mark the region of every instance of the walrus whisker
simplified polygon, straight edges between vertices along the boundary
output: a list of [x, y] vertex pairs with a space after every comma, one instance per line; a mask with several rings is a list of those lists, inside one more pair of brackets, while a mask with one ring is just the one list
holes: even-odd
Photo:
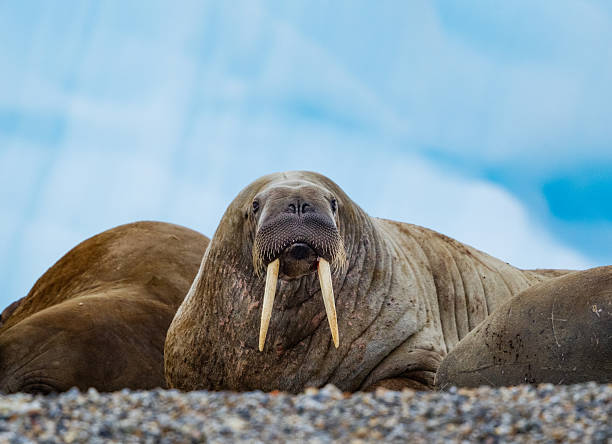
[[259, 352], [263, 351], [265, 341], [270, 320], [276, 289], [278, 279], [279, 265], [280, 261], [277, 259], [267, 265], [266, 281], [260, 326], [259, 343]]
[[337, 319], [331, 274], [330, 265], [325, 259], [319, 257], [318, 270], [319, 278], [321, 287], [321, 291], [333, 341], [336, 348], [339, 346], [339, 339]]

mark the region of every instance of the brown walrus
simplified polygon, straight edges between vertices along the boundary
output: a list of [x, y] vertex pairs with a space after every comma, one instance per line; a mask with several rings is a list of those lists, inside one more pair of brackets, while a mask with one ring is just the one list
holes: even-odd
[[608, 383], [612, 381], [612, 265], [569, 274], [531, 287], [502, 305], [487, 319], [465, 337], [443, 361], [436, 376], [436, 383], [441, 389], [453, 385], [476, 387], [480, 385], [502, 386], [546, 382], [558, 384], [569, 384], [590, 381]]
[[170, 326], [165, 345], [165, 368], [168, 385], [179, 389], [282, 390], [296, 393], [307, 387], [331, 383], [346, 391], [384, 387], [432, 388], [439, 362], [463, 337], [506, 300], [533, 285], [565, 271], [522, 271], [475, 249], [433, 231], [418, 226], [370, 217], [327, 177], [311, 172], [288, 172], [265, 176], [249, 185], [229, 205], [203, 259], [195, 281]]
[[140, 222], [117, 227], [97, 235], [81, 243], [65, 255], [40, 278], [26, 297], [8, 307], [2, 315], [3, 324], [0, 328], [0, 391], [45, 393], [66, 390], [74, 386], [84, 390], [92, 386], [103, 392], [125, 388], [146, 389], [165, 386], [163, 363], [163, 347], [166, 331], [178, 307], [188, 290], [209, 241], [204, 235], [180, 226], [156, 222]]

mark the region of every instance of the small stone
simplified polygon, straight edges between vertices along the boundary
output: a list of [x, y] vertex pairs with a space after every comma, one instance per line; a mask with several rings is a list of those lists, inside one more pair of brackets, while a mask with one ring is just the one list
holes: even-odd
[[245, 428], [248, 424], [248, 423], [237, 417], [233, 416], [226, 419], [225, 422], [227, 426], [234, 430], [241, 430]]
[[315, 395], [319, 393], [319, 391], [317, 388], [311, 387], [309, 387], [305, 389], [304, 393], [309, 396], [311, 396]]

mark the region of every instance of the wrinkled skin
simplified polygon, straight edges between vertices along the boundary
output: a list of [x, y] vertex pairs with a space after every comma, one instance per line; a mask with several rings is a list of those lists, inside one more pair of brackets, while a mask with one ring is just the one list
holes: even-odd
[[207, 238], [189, 229], [165, 223], [139, 222], [108, 230], [81, 243], [63, 257], [40, 278], [27, 296], [8, 307], [2, 314], [0, 332], [0, 391], [42, 393], [63, 391], [75, 386], [82, 390], [93, 387], [101, 391], [112, 391], [124, 388], [147, 389], [165, 386], [163, 363], [163, 346], [167, 329], [176, 311], [193, 280], [208, 242]]
[[501, 386], [547, 382], [557, 384], [570, 384], [591, 381], [606, 383], [612, 382], [612, 265], [569, 274], [531, 287], [507, 302], [462, 340], [458, 346], [444, 359], [436, 376], [436, 385], [442, 389], [453, 385], [475, 387], [482, 385]]
[[[330, 382], [346, 391], [367, 390], [380, 386], [392, 388], [432, 388], [439, 362], [464, 336], [503, 302], [532, 285], [565, 272], [552, 270], [532, 271], [520, 270], [475, 249], [433, 231], [417, 226], [370, 217], [330, 180], [318, 174], [306, 172], [289, 172], [265, 176], [245, 188], [229, 206], [207, 250], [194, 283], [169, 328], [165, 348], [165, 370], [169, 386], [181, 389], [280, 390], [298, 392], [309, 386], [321, 386]], [[264, 351], [258, 351], [258, 335], [266, 265], [276, 259], [280, 260], [280, 276]], [[338, 350], [333, 346], [316, 271], [319, 256], [331, 263], [340, 339]]]

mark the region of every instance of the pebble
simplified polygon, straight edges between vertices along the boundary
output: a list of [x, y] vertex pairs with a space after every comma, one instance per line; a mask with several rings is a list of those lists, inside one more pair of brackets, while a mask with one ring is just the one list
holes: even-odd
[[549, 384], [503, 388], [451, 389], [446, 392], [391, 391], [380, 389], [373, 393], [347, 394], [330, 385], [320, 389], [310, 388], [298, 396], [280, 392], [263, 393], [259, 391], [243, 393], [221, 392], [182, 392], [174, 390], [132, 391], [127, 390], [111, 393], [99, 393], [94, 388], [82, 393], [75, 389], [61, 394], [38, 396], [24, 394], [0, 395], [0, 443], [117, 443], [280, 442], [371, 442], [375, 441], [428, 443], [445, 442], [480, 442], [491, 443], [514, 442], [571, 442], [612, 443], [612, 384], [587, 383], [569, 386], [556, 386]]

